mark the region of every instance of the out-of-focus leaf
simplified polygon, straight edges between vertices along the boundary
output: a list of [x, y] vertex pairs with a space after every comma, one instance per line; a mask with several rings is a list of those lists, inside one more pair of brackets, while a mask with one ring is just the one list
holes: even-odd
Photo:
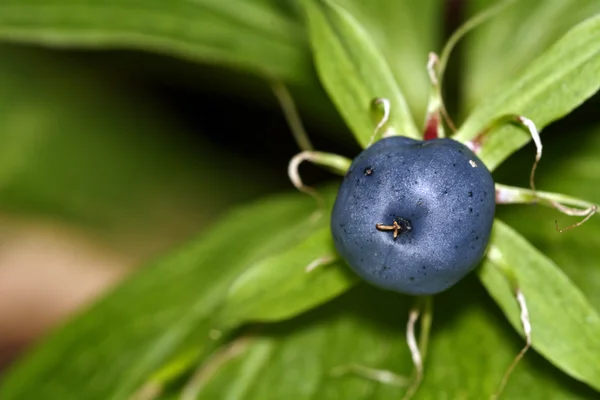
[[[505, 114], [519, 114], [528, 117], [541, 129], [551, 122], [564, 116], [594, 94], [600, 86], [600, 14], [581, 23], [572, 29], [541, 56], [530, 65], [519, 78], [508, 83], [493, 94], [486, 96], [486, 100], [479, 105], [467, 119], [456, 134], [455, 138], [463, 142], [474, 139], [491, 121]], [[513, 126], [505, 126], [494, 131], [484, 140], [479, 156], [491, 170], [511, 154], [530, 140], [530, 136], [521, 128]]]
[[[464, 64], [460, 66], [463, 73], [462, 85], [462, 110], [463, 114], [471, 110], [479, 102], [486, 99], [490, 93], [496, 92], [501, 86], [508, 82], [532, 61], [576, 24], [600, 11], [600, 2], [593, 0], [551, 0], [545, 1], [521, 0], [513, 3], [499, 14], [467, 36], [464, 42]], [[467, 2], [468, 12], [472, 14], [496, 4], [497, 0], [472, 0]]]
[[[384, 400], [403, 397], [404, 389], [380, 384], [349, 374], [338, 378], [331, 373], [337, 367], [353, 364], [384, 369], [408, 376], [412, 369], [410, 355], [404, 339], [404, 331], [410, 298], [370, 288], [363, 284], [333, 303], [291, 322], [259, 330], [254, 342], [249, 341], [241, 355], [230, 360], [207, 376], [198, 399], [226, 398], [250, 400], [255, 399], [355, 399]], [[455, 288], [436, 298], [432, 335], [425, 368], [425, 379], [414, 399], [487, 399], [498, 387], [501, 377], [522, 344], [518, 337], [509, 328], [493, 303], [472, 276]], [[551, 399], [582, 399], [593, 398], [593, 391], [567, 377], [531, 351], [516, 370], [503, 394], [504, 398]], [[214, 366], [204, 365], [207, 370]]]
[[[5, 46], [0, 48], [0, 87], [0, 205], [4, 212], [51, 216], [80, 226], [102, 236], [129, 253], [133, 246], [144, 252], [153, 251], [197, 230], [200, 225], [218, 215], [223, 208], [266, 191], [274, 181], [266, 169], [256, 165], [243, 165], [244, 160], [226, 154], [198, 138], [191, 147], [184, 139], [191, 136], [165, 112], [157, 112], [157, 106], [137, 96], [127, 94], [125, 88], [117, 88], [107, 83], [105, 78], [43, 53]], [[230, 185], [231, 180], [240, 178], [244, 174], [258, 173], [270, 178], [258, 180], [252, 185]]]
[[0, 382], [0, 399], [39, 398], [40, 394], [49, 399], [81, 398], [90, 399], [127, 399], [153, 373], [174, 356], [187, 348], [194, 348], [198, 355], [213, 345], [207, 334], [213, 327], [211, 319], [235, 279], [249, 267], [302, 241], [315, 229], [315, 223], [308, 218], [315, 206], [312, 198], [299, 194], [275, 197], [237, 210], [200, 238], [146, 269], [128, 281], [85, 313], [55, 332], [23, 359]]
[[85, 0], [74, 3], [64, 0], [7, 0], [0, 3], [0, 39], [10, 41], [93, 48], [134, 48], [171, 54], [190, 59], [225, 65], [260, 74], [268, 74], [287, 81], [304, 82], [310, 75], [310, 58], [302, 27], [281, 2], [257, 0], [253, 1], [243, 0], [224, 1], [220, 0], [200, 0], [196, 1], [174, 0], [167, 2], [155, 0], [113, 0], [103, 1]]
[[[358, 281], [358, 277], [350, 271], [343, 261], [339, 260], [334, 249], [329, 226], [328, 225], [316, 231], [304, 241], [284, 252], [263, 260], [249, 268], [232, 284], [219, 319], [226, 326], [233, 326], [241, 322], [254, 321], [276, 321], [294, 316], [307, 309], [313, 308], [347, 290]], [[328, 258], [325, 264], [314, 267], [311, 271], [307, 271], [307, 267], [319, 260]]]
[[416, 138], [421, 136], [415, 125], [403, 95], [385, 58], [368, 31], [358, 22], [354, 16], [341, 6], [332, 1], [324, 0], [302, 0], [304, 8], [316, 65], [323, 85], [361, 145], [366, 146], [371, 138], [376, 122], [372, 119], [371, 103], [374, 98], [383, 97], [391, 100], [391, 118], [388, 127], [405, 136]]
[[600, 365], [597, 361], [600, 357], [600, 317], [583, 294], [553, 262], [537, 250], [515, 231], [497, 219], [494, 224], [490, 248], [487, 256], [479, 272], [479, 276], [489, 292], [502, 308], [515, 328], [522, 332], [519, 309], [510, 282], [505, 273], [508, 270], [525, 297], [529, 311], [532, 328], [533, 347], [565, 372], [597, 389], [600, 389]]

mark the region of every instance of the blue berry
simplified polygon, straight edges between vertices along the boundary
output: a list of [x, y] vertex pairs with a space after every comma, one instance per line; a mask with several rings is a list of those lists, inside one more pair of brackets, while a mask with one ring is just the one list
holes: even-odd
[[382, 139], [364, 151], [355, 158], [339, 190], [332, 213], [331, 227], [335, 245], [338, 251], [354, 271], [365, 280], [381, 288], [412, 295], [422, 295], [439, 293], [454, 285], [479, 264], [488, 244], [495, 211], [495, 191], [493, 178], [483, 163], [464, 145], [451, 139], [419, 141], [397, 136]]

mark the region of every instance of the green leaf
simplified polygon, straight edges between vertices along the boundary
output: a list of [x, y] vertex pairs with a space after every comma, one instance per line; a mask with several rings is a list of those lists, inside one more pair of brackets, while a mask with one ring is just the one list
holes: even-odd
[[[203, 365], [200, 369], [211, 370], [200, 390], [198, 399], [228, 398], [249, 400], [258, 399], [330, 399], [383, 400], [401, 398], [405, 389], [376, 383], [351, 374], [337, 377], [331, 373], [337, 367], [353, 364], [383, 369], [407, 376], [413, 371], [410, 356], [404, 337], [404, 330], [411, 298], [372, 288], [362, 284], [344, 296], [321, 308], [288, 323], [261, 327], [258, 334], [248, 336], [249, 341], [240, 354], [213, 370], [214, 364]], [[435, 298], [434, 324], [425, 369], [425, 379], [414, 399], [485, 399], [495, 392], [506, 369], [522, 343], [515, 333], [507, 326], [504, 319], [478, 282], [471, 276], [449, 291]], [[515, 371], [503, 395], [506, 399], [519, 398], [526, 392], [528, 399], [580, 399], [593, 398], [593, 392], [562, 374], [531, 351]]]
[[426, 66], [429, 52], [439, 49], [441, 45], [444, 9], [438, 0], [424, 0], [420, 1], [406, 0], [372, 0], [368, 1], [358, 0], [336, 0], [336, 4], [347, 10], [362, 25], [381, 52], [394, 76], [406, 99], [413, 116], [418, 126], [425, 121], [425, 117], [431, 84], [427, 73]]
[[[484, 102], [479, 105], [467, 119], [456, 134], [455, 139], [464, 142], [474, 139], [494, 119], [507, 114], [519, 114], [530, 118], [540, 129], [567, 114], [595, 93], [600, 86], [600, 14], [581, 23], [571, 30], [547, 51], [530, 65], [519, 78], [507, 84], [494, 94], [490, 94]], [[483, 142], [480, 157], [491, 171], [507, 157], [530, 140], [529, 135], [521, 129], [513, 126], [506, 126], [492, 132]]]
[[422, 137], [415, 125], [403, 95], [385, 58], [368, 31], [344, 8], [332, 1], [324, 0], [303, 0], [312, 47], [316, 65], [321, 81], [341, 114], [359, 142], [363, 147], [368, 144], [376, 124], [371, 117], [371, 103], [374, 98], [383, 97], [391, 100], [391, 119], [387, 126], [399, 134], [415, 138]]
[[532, 328], [533, 347], [558, 367], [570, 375], [600, 390], [600, 365], [597, 361], [600, 357], [600, 317], [582, 293], [554, 263], [537, 250], [516, 232], [497, 219], [494, 225], [490, 248], [479, 274], [484, 285], [503, 310], [511, 323], [517, 330], [522, 331], [518, 307], [514, 293], [504, 271], [508, 271], [515, 279], [527, 302]]
[[193, 60], [224, 65], [263, 75], [268, 74], [287, 81], [304, 82], [310, 77], [310, 58], [301, 25], [294, 18], [284, 11], [281, 2], [258, 0], [251, 1], [243, 0], [224, 1], [218, 0], [205, 0], [197, 1], [173, 0], [166, 2], [158, 0], [110, 0], [99, 2], [92, 0], [84, 0], [76, 2], [61, 0], [7, 0], [0, 3], [0, 38], [8, 41], [94, 48], [132, 48], [166, 53]]
[[126, 399], [146, 381], [149, 376], [182, 351], [193, 349], [200, 360], [202, 354], [214, 345], [207, 335], [214, 327], [211, 321], [216, 309], [220, 306], [231, 285], [247, 268], [304, 240], [315, 228], [315, 222], [308, 219], [315, 206], [313, 199], [298, 193], [292, 195], [280, 196], [238, 209], [197, 240], [143, 270], [89, 310], [52, 334], [4, 376], [0, 388], [0, 399], [38, 398], [41, 392], [45, 398], [65, 399], [76, 393], [78, 398], [93, 399]]
[[[260, 261], [241, 274], [231, 286], [219, 319], [224, 326], [231, 326], [250, 321], [277, 321], [297, 315], [306, 310], [314, 307], [346, 291], [358, 281], [358, 277], [350, 271], [344, 262], [337, 259], [331, 236], [330, 229], [328, 225], [316, 231], [306, 239], [287, 251]], [[323, 265], [316, 266], [311, 271], [307, 271], [307, 267], [322, 258], [327, 258]]]
[[[508, 82], [576, 24], [600, 11], [600, 3], [595, 0], [552, 0], [542, 1], [522, 0], [514, 2], [499, 14], [466, 37], [463, 44], [464, 62], [460, 69], [463, 74], [461, 94], [462, 98], [461, 110], [464, 116], [479, 102], [486, 99], [489, 93], [497, 91], [504, 83]], [[472, 0], [467, 2], [468, 12], [472, 14], [497, 4], [496, 0]], [[500, 54], [502, 62], [497, 62]], [[508, 36], [512, 40], [505, 40]]]
[[[594, 307], [600, 311], [600, 269], [597, 262], [597, 256], [600, 245], [600, 217], [597, 215], [578, 228], [562, 234], [555, 230], [555, 221], [563, 228], [577, 222], [579, 218], [562, 215], [556, 210], [544, 207], [520, 206], [504, 206], [498, 208], [498, 217], [517, 230], [538, 249], [552, 259], [584, 293]], [[589, 129], [576, 128], [573, 133], [578, 140], [565, 140], [565, 136], [561, 134], [563, 126], [570, 126], [575, 121], [581, 121], [580, 116], [573, 116], [556, 126], [555, 134], [546, 135], [546, 160], [552, 160], [551, 167], [545, 169], [543, 162], [536, 179], [538, 187], [556, 192], [572, 194], [597, 204], [600, 203], [600, 186], [596, 184], [600, 170], [600, 126]], [[511, 160], [510, 167], [506, 165], [497, 170], [497, 174], [503, 180], [509, 180], [514, 174], [514, 170], [529, 168], [531, 160], [523, 153]], [[595, 108], [589, 107], [592, 114]]]

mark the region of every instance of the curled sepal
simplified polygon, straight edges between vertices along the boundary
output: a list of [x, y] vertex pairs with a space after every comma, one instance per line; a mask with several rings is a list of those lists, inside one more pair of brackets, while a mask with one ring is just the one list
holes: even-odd
[[431, 52], [428, 59], [427, 70], [431, 86], [428, 106], [424, 129], [424, 140], [430, 140], [445, 137], [445, 133], [444, 126], [442, 122], [442, 117], [452, 131], [453, 132], [457, 130], [445, 107], [443, 100], [440, 71], [439, 65], [440, 61], [436, 53]]
[[556, 221], [556, 229], [561, 233], [577, 227], [581, 225], [591, 218], [598, 211], [598, 205], [590, 202], [573, 197], [557, 193], [546, 192], [515, 187], [500, 184], [496, 184], [496, 204], [539, 204], [551, 207], [568, 216], [579, 216], [584, 218], [580, 221], [567, 227], [560, 229]]
[[523, 116], [514, 114], [506, 114], [495, 119], [491, 122], [473, 139], [465, 142], [465, 145], [470, 148], [473, 152], [479, 156], [483, 145], [491, 133], [503, 126], [510, 124], [516, 124], [527, 130], [535, 145], [536, 149], [536, 156], [530, 174], [529, 181], [531, 189], [535, 191], [535, 173], [542, 156], [543, 145], [542, 144], [540, 134], [538, 129], [533, 121]]
[[351, 160], [335, 154], [315, 151], [304, 151], [299, 153], [290, 160], [288, 167], [288, 176], [294, 186], [300, 191], [310, 195], [316, 199], [321, 210], [325, 208], [325, 202], [322, 196], [313, 188], [304, 184], [299, 173], [299, 167], [301, 163], [308, 161], [316, 165], [322, 166], [335, 173], [342, 175], [344, 175], [350, 166]]

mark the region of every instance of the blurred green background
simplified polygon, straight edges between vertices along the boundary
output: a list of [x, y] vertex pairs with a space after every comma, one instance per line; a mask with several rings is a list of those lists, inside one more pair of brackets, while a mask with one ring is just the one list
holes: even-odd
[[[116, 1], [0, 0], [0, 372], [47, 332], [138, 269], [195, 237], [236, 205], [292, 189], [286, 174], [287, 162], [298, 150], [268, 82], [274, 79], [288, 84], [316, 148], [352, 157], [360, 150], [320, 85], [315, 72], [301, 14], [295, 0]], [[600, 10], [598, 1], [554, 1], [543, 2], [524, 1], [468, 37], [452, 58], [446, 79], [446, 103], [459, 123], [480, 100], [510, 78], [578, 21]], [[340, 1], [373, 33], [406, 96], [419, 127], [423, 121], [429, 92], [425, 64], [429, 51], [439, 51], [445, 39], [464, 19], [494, 2], [485, 0], [461, 1], [346, 1]], [[573, 113], [544, 130], [545, 155], [538, 171], [538, 186], [599, 202], [600, 144], [600, 98], [596, 95]], [[598, 217], [573, 234], [555, 235], [554, 219], [565, 225], [570, 220], [538, 207], [503, 206], [498, 214], [558, 263], [596, 306], [600, 307], [599, 237], [600, 223]], [[489, 341], [506, 341], [505, 363], [520, 343], [473, 277], [445, 296], [444, 308], [465, 306], [464, 323], [477, 325], [480, 313], [502, 328]], [[594, 398], [589, 389], [561, 375], [539, 356], [532, 356], [532, 369], [522, 373], [521, 385], [536, 379], [555, 382], [562, 398]], [[534, 149], [529, 144], [494, 173], [502, 183], [526, 186]], [[387, 304], [386, 295], [361, 285], [358, 294], [337, 301], [352, 304], [365, 297]], [[327, 182], [333, 177], [315, 168], [302, 169], [307, 182]], [[294, 324], [307, 328], [317, 317], [312, 314]], [[439, 327], [463, 322], [442, 318]], [[273, 328], [275, 337], [287, 334], [285, 328]], [[303, 332], [294, 331], [292, 339], [302, 341]], [[355, 320], [338, 329], [350, 329]], [[358, 315], [366, 318], [358, 303]]]
[[[30, 332], [20, 332], [15, 324], [35, 325], [37, 335], [52, 323], [44, 314], [63, 315], [83, 300], [145, 262], [179, 244], [212, 222], [232, 206], [269, 193], [290, 188], [285, 173], [286, 161], [296, 150], [267, 85], [254, 78], [240, 76], [241, 87], [250, 92], [242, 97], [257, 95], [257, 102], [238, 98], [232, 93], [221, 93], [212, 77], [222, 72], [195, 66], [169, 58], [129, 52], [90, 53], [73, 51], [49, 51], [34, 47], [2, 45], [1, 50], [0, 76], [2, 95], [0, 104], [1, 174], [2, 238], [1, 296], [2, 352], [5, 363], [12, 348], [21, 346], [31, 339]], [[186, 82], [181, 81], [177, 71], [183, 71], [189, 76]], [[34, 321], [36, 317], [45, 321], [42, 326]]]

